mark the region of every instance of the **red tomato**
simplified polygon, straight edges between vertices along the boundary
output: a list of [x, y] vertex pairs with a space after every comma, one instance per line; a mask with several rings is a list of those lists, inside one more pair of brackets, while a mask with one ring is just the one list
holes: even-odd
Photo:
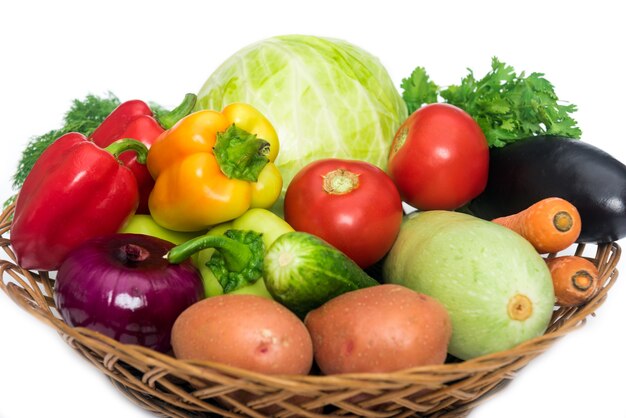
[[343, 252], [363, 268], [370, 266], [383, 257], [390, 249], [399, 231], [403, 216], [402, 203], [399, 193], [392, 180], [384, 171], [365, 161], [332, 159], [315, 160], [299, 171], [288, 186], [285, 197], [284, 209], [286, 221], [296, 230], [310, 233], [323, 239]]
[[483, 132], [471, 116], [461, 109], [448, 104], [437, 103], [424, 106], [409, 116], [397, 132], [393, 141], [388, 162], [388, 172], [393, 179], [404, 201], [412, 206], [422, 210], [433, 210], [437, 209], [452, 210], [460, 207], [481, 193], [485, 188], [488, 176], [489, 149]]

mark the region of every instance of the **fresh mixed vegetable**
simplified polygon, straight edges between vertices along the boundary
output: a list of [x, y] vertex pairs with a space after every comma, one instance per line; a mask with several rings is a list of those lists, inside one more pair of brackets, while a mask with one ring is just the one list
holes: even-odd
[[87, 239], [116, 232], [137, 209], [139, 202], [139, 192], [137, 183], [130, 169], [119, 162], [116, 156], [130, 149], [138, 154], [137, 162], [146, 162], [147, 148], [141, 142], [127, 138], [114, 142], [105, 149], [99, 147], [80, 133], [67, 133], [49, 146], [35, 163], [32, 170], [25, 180], [17, 199], [11, 231], [11, 242], [20, 265], [28, 269], [57, 270], [70, 251]]
[[467, 113], [461, 109], [447, 104], [436, 103], [422, 107], [410, 115], [397, 132], [390, 147], [389, 155], [388, 170], [401, 194], [403, 200], [414, 207], [421, 210], [440, 209], [452, 210], [463, 206], [483, 191], [487, 182], [489, 161], [488, 145], [484, 135], [476, 121]]
[[492, 219], [492, 222], [502, 225], [516, 232], [530, 242], [539, 253], [556, 253], [566, 249], [576, 242], [580, 234], [581, 228], [581, 220], [578, 211], [569, 201], [556, 197], [543, 199], [518, 213], [503, 217]]
[[278, 138], [272, 125], [261, 113], [247, 104], [235, 103], [227, 106], [220, 112], [208, 110], [195, 112], [183, 118], [174, 126], [161, 135], [152, 146], [146, 162], [148, 170], [155, 180], [154, 188], [149, 197], [149, 210], [156, 222], [169, 229], [181, 231], [196, 231], [237, 218], [250, 208], [256, 207], [269, 208], [279, 196], [282, 185], [281, 174], [273, 163], [279, 151]]
[[163, 257], [174, 245], [170, 242], [146, 235], [125, 233], [100, 236], [87, 240], [70, 252], [61, 265], [56, 278], [55, 291], [55, 303], [65, 321], [70, 325], [90, 328], [125, 343], [142, 345], [165, 353], [171, 349], [170, 335], [174, 322], [185, 309], [201, 299], [203, 294], [198, 270], [190, 263], [171, 264]]
[[304, 317], [311, 310], [317, 308], [334, 297], [350, 291], [380, 284], [368, 275], [351, 259], [346, 255], [320, 238], [305, 232], [292, 232], [280, 236], [272, 245], [265, 256], [266, 274], [265, 279], [266, 285], [272, 296], [299, 316]]
[[180, 262], [190, 257], [194, 257], [194, 261], [201, 273], [205, 291], [207, 297], [228, 293], [234, 293], [253, 294], [270, 298], [263, 276], [265, 269], [263, 264], [266, 251], [279, 236], [295, 230], [281, 218], [269, 211], [261, 208], [252, 208], [233, 221], [223, 223], [210, 229], [205, 235], [186, 242], [178, 246], [168, 254], [168, 259], [172, 262]]
[[15, 176], [16, 200], [10, 240], [20, 266], [34, 270], [58, 270], [54, 300], [67, 324], [92, 328], [124, 343], [143, 345], [184, 359], [215, 361], [267, 374], [308, 374], [315, 364], [321, 373], [384, 372], [445, 362], [448, 354], [463, 360], [507, 349], [545, 333], [555, 306], [578, 306], [590, 300], [600, 288], [598, 268], [581, 256], [554, 256], [576, 242], [604, 243], [626, 237], [626, 165], [581, 140], [581, 131], [573, 117], [576, 106], [560, 102], [551, 83], [541, 73], [521, 74], [495, 58], [487, 75], [477, 79], [472, 71], [457, 85], [439, 88], [421, 66], [402, 82], [402, 96], [379, 61], [364, 50], [340, 40], [306, 36], [282, 36], [258, 42], [236, 53], [212, 74], [196, 96], [188, 94], [182, 104], [171, 112], [139, 100], [121, 102], [114, 96], [75, 101], [62, 127], [30, 141]]
[[549, 258], [546, 261], [552, 275], [557, 303], [561, 306], [577, 306], [582, 304], [594, 295], [600, 286], [598, 269], [592, 262], [582, 257], [573, 255], [568, 255]]
[[399, 231], [403, 216], [402, 203], [398, 190], [389, 176], [381, 169], [365, 161], [330, 158], [317, 160], [302, 168], [290, 183], [285, 194], [284, 209], [285, 220], [297, 230], [313, 234], [323, 239], [347, 255], [362, 268], [368, 267], [381, 259], [390, 249]]

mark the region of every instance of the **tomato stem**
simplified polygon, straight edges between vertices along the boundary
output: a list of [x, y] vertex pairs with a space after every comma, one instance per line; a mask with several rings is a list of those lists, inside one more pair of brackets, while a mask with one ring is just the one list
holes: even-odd
[[359, 187], [359, 175], [350, 171], [340, 168], [329, 172], [323, 176], [323, 189], [326, 193], [338, 195], [346, 194], [351, 192]]

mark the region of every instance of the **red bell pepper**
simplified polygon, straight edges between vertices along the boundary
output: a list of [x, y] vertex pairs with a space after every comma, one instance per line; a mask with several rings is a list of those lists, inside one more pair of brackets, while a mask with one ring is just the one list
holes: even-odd
[[99, 147], [80, 133], [68, 133], [58, 139], [44, 151], [27, 177], [17, 199], [10, 235], [11, 243], [19, 264], [26, 269], [53, 270], [58, 268], [69, 252], [87, 239], [97, 236], [117, 232], [135, 211], [139, 201], [138, 185], [131, 170], [120, 163], [116, 156], [129, 149], [137, 152], [139, 162], [145, 161], [147, 149], [141, 142], [130, 139], [125, 139], [115, 142], [105, 149]]
[[[171, 111], [161, 114], [157, 118], [153, 113], [150, 107], [144, 102], [140, 100], [130, 100], [119, 105], [101, 124], [92, 134], [90, 138], [95, 144], [101, 147], [105, 147], [122, 138], [132, 138], [141, 142], [149, 148], [156, 139], [164, 130], [168, 129], [180, 119], [190, 113], [196, 103], [196, 96], [192, 94], [187, 94], [182, 104]], [[137, 162], [137, 155], [132, 152], [124, 152], [119, 157], [120, 161], [132, 171], [137, 181], [140, 199], [137, 213], [149, 215], [148, 202], [149, 195], [155, 183], [145, 165]]]

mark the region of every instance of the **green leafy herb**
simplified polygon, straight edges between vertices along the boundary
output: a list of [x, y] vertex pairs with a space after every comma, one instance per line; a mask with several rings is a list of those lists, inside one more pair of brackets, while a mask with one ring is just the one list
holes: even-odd
[[31, 171], [33, 166], [45, 149], [61, 136], [70, 132], [79, 132], [89, 137], [93, 132], [101, 123], [120, 103], [119, 99], [111, 93], [104, 97], [89, 95], [82, 100], [75, 99], [64, 117], [62, 127], [48, 132], [39, 136], [32, 137], [23, 151], [16, 171], [13, 177], [13, 188], [18, 191], [22, 186], [27, 176]]
[[402, 97], [407, 105], [408, 113], [410, 114], [425, 104], [434, 103], [438, 101], [438, 96], [439, 88], [435, 83], [431, 81], [426, 71], [423, 67], [417, 67], [412, 73], [410, 77], [402, 80], [401, 87], [403, 91]]
[[[444, 89], [439, 89], [438, 94], [444, 101], [463, 109], [475, 119], [484, 132], [490, 147], [501, 147], [521, 139], [536, 135], [558, 135], [578, 139], [581, 135], [581, 130], [577, 127], [577, 123], [571, 116], [577, 109], [575, 105], [560, 103], [553, 86], [541, 73], [534, 72], [527, 76], [524, 72], [516, 74], [513, 68], [493, 57], [491, 69], [482, 79], [477, 79], [471, 69], [458, 85], [452, 85]], [[419, 108], [422, 104], [436, 102], [433, 98], [434, 83], [430, 82], [424, 68], [418, 67], [409, 79], [403, 80], [402, 86], [404, 90], [403, 98], [409, 107]]]

